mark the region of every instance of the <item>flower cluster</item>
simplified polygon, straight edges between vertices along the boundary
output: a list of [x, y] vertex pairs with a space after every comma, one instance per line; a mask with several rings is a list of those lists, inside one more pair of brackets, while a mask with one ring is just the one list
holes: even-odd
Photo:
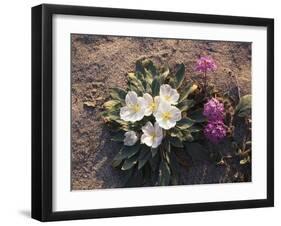
[[207, 120], [214, 121], [221, 121], [223, 120], [224, 112], [224, 107], [223, 103], [221, 103], [215, 98], [211, 98], [206, 104], [205, 102], [204, 108], [203, 115], [209, 119]]
[[210, 121], [204, 128], [204, 134], [208, 140], [209, 139], [212, 143], [219, 143], [226, 135], [226, 128], [225, 124], [221, 121]]
[[204, 73], [211, 71], [215, 71], [217, 68], [217, 66], [215, 62], [212, 58], [207, 56], [202, 56], [204, 57], [201, 57], [197, 60], [195, 68], [196, 71]]
[[205, 126], [204, 130], [204, 134], [211, 142], [216, 143], [220, 142], [226, 135], [226, 127], [223, 122], [224, 116], [224, 108], [223, 104], [219, 102], [216, 98], [212, 98], [204, 105], [204, 109], [203, 114], [208, 120], [208, 124]]
[[[149, 116], [153, 115], [156, 121], [153, 126], [152, 122], [147, 122], [142, 128], [141, 143], [143, 143], [150, 147], [155, 148], [159, 146], [163, 138], [163, 133], [162, 129], [168, 130], [174, 127], [177, 121], [182, 119], [181, 112], [178, 108], [174, 106], [177, 102], [179, 98], [179, 95], [176, 89], [173, 89], [169, 84], [162, 84], [160, 88], [159, 96], [152, 97], [149, 93], [145, 93], [142, 97], [139, 97], [136, 92], [130, 91], [126, 94], [125, 101], [126, 105], [120, 109], [120, 118], [125, 121], [134, 122], [142, 120], [145, 116]], [[129, 131], [125, 133], [124, 145], [131, 146], [136, 143], [138, 139], [136, 133], [133, 131]]]

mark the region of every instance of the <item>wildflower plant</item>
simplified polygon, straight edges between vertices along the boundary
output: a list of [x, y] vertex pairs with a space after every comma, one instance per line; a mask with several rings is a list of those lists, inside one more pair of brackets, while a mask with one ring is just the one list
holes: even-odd
[[207, 73], [209, 72], [213, 72], [217, 69], [217, 65], [213, 58], [209, 56], [202, 56], [197, 60], [195, 68], [195, 71], [200, 72], [204, 74], [204, 84], [205, 90], [207, 87]]
[[[161, 185], [178, 184], [178, 163], [173, 149], [180, 149], [184, 150], [184, 144], [193, 140], [193, 134], [200, 130], [195, 125], [199, 123], [188, 116], [195, 103], [193, 99], [189, 99], [190, 95], [197, 89], [197, 85], [193, 82], [187, 82], [185, 79], [185, 66], [182, 64], [178, 65], [177, 70], [173, 75], [168, 67], [156, 68], [154, 64], [149, 60], [142, 61], [137, 61], [135, 72], [128, 74], [128, 84], [127, 89], [115, 88], [111, 89], [111, 99], [104, 104], [105, 110], [103, 114], [103, 118], [111, 130], [113, 135], [112, 140], [120, 143], [121, 147], [113, 160], [113, 166], [119, 168], [124, 171], [128, 172], [129, 178], [126, 182], [127, 187], [131, 183], [136, 184], [131, 181], [141, 177], [140, 183], [150, 185]], [[184, 87], [181, 86], [185, 83]]]

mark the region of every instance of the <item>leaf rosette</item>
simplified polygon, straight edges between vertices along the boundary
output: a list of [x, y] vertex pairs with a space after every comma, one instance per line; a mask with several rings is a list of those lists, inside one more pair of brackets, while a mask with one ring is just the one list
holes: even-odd
[[121, 143], [121, 148], [117, 153], [113, 160], [113, 166], [127, 172], [127, 176], [125, 180], [125, 186], [148, 185], [166, 185], [179, 184], [179, 172], [178, 167], [179, 163], [175, 154], [175, 150], [185, 150], [186, 143], [194, 141], [193, 133], [198, 133], [202, 130], [200, 125], [205, 121], [201, 111], [195, 110], [194, 106], [197, 104], [195, 99], [190, 98], [198, 87], [196, 83], [185, 80], [185, 68], [184, 64], [178, 65], [174, 74], [167, 66], [157, 68], [152, 61], [146, 59], [136, 61], [135, 72], [129, 72], [127, 78], [128, 80], [127, 89], [123, 89], [116, 87], [111, 90], [110, 99], [104, 103], [104, 107], [103, 118], [108, 127], [112, 132], [112, 141]]

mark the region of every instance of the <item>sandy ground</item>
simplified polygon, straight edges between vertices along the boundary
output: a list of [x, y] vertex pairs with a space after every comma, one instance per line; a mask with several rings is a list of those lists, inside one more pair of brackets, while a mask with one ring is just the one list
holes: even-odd
[[[194, 71], [195, 60], [202, 55], [211, 55], [218, 64], [218, 70], [214, 73], [210, 74], [209, 79], [221, 91], [229, 90], [234, 85], [229, 73], [237, 75], [242, 95], [251, 93], [251, 43], [184, 40], [161, 39], [101, 36], [72, 34], [72, 86], [72, 189], [76, 190], [81, 189], [112, 188], [121, 186], [123, 174], [111, 166], [112, 159], [120, 148], [110, 140], [109, 134], [100, 117], [102, 105], [109, 97], [109, 88], [114, 87], [126, 87], [126, 73], [134, 70], [136, 60], [143, 58], [150, 58], [157, 66], [167, 64], [173, 69], [177, 63], [184, 63], [186, 67], [186, 78], [200, 79], [200, 75]], [[243, 174], [245, 170], [236, 166], [223, 166], [194, 164], [183, 172], [185, 184], [212, 183], [234, 182], [240, 174], [242, 182], [252, 180]], [[246, 169], [248, 173], [250, 169]]]

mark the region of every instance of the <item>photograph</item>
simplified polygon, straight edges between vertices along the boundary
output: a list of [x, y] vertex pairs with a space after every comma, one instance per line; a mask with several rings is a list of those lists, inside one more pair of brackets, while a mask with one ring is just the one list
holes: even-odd
[[211, 14], [168, 11], [142, 9], [95, 7], [91, 6], [42, 4], [32, 7], [32, 149], [31, 217], [40, 221], [54, 221], [133, 216], [269, 207], [274, 206], [274, 18], [269, 18], [215, 13]]
[[210, 184], [241, 183], [252, 182], [252, 113], [252, 43], [243, 41], [180, 39], [153, 37], [119, 36], [71, 33], [69, 37], [71, 41], [71, 168], [71, 191], [84, 190], [162, 186], [186, 186]]

